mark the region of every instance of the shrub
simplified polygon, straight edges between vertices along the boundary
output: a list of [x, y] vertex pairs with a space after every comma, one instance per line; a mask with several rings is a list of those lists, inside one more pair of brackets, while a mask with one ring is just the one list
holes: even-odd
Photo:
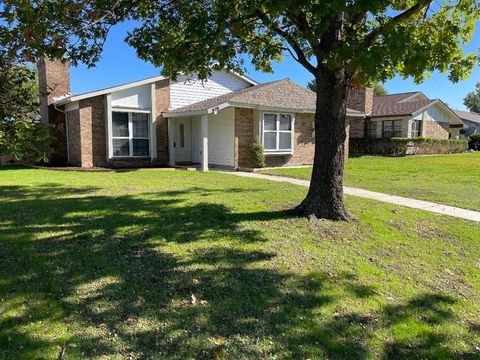
[[480, 151], [480, 133], [475, 133], [470, 136], [468, 144], [468, 148], [472, 150]]
[[250, 166], [253, 168], [261, 168], [265, 167], [265, 159], [264, 150], [262, 145], [258, 139], [256, 139], [251, 145], [251, 157]]
[[445, 154], [458, 153], [464, 152], [467, 148], [468, 142], [466, 139], [443, 139], [421, 138], [351, 138], [349, 145], [350, 153], [367, 154], [403, 155]]

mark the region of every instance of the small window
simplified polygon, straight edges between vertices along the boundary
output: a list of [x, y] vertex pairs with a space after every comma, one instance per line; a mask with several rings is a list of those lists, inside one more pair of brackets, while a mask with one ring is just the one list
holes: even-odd
[[421, 120], [414, 120], [412, 121], [411, 132], [411, 138], [420, 137], [422, 136], [421, 125]]
[[274, 152], [289, 151], [293, 150], [292, 149], [293, 117], [289, 114], [285, 114], [265, 113], [263, 116], [263, 145], [266, 151]]
[[386, 138], [398, 137], [402, 137], [402, 120], [389, 120], [381, 122], [383, 126], [382, 131], [382, 136]]
[[112, 112], [112, 136], [113, 156], [124, 157], [130, 157], [134, 156], [143, 157], [149, 156], [149, 115], [145, 113], [140, 113], [118, 112]]

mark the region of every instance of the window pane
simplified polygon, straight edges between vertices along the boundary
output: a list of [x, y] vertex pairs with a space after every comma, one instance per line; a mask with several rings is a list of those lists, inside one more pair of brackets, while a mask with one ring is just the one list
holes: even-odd
[[128, 125], [128, 113], [117, 112], [113, 112], [112, 115], [112, 133], [113, 137], [127, 137], [129, 136]]
[[280, 144], [279, 148], [283, 150], [290, 150], [291, 148], [291, 133], [280, 133], [279, 136], [279, 140]]
[[264, 114], [264, 130], [275, 130], [277, 129], [276, 124], [276, 115], [274, 114]]
[[116, 156], [129, 156], [129, 140], [127, 139], [115, 139], [114, 137], [113, 142], [113, 155]]
[[148, 114], [138, 113], [132, 113], [132, 117], [133, 135], [134, 138], [138, 137], [143, 138], [148, 138]]
[[280, 115], [280, 124], [279, 126], [280, 130], [291, 130], [291, 116], [289, 115]]
[[270, 150], [275, 150], [276, 148], [276, 133], [274, 132], [265, 132], [264, 135], [264, 148]]
[[149, 143], [148, 139], [133, 139], [133, 156], [148, 156], [149, 154]]

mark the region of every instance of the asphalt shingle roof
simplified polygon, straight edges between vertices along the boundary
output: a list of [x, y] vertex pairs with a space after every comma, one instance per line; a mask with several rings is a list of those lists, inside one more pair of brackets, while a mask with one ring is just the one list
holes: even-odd
[[438, 100], [427, 99], [412, 101], [403, 101], [421, 92], [409, 92], [407, 93], [395, 94], [379, 96], [374, 96], [373, 103], [373, 109], [370, 116], [373, 117], [409, 115]]
[[289, 79], [284, 79], [250, 87], [205, 100], [170, 111], [172, 113], [177, 113], [206, 110], [228, 102], [233, 103], [255, 105], [269, 107], [275, 107], [296, 110], [305, 110], [314, 111], [315, 107], [316, 97], [315, 93], [297, 84]]
[[462, 119], [480, 124], [480, 114], [472, 112], [465, 111], [461, 111], [455, 110], [454, 112]]

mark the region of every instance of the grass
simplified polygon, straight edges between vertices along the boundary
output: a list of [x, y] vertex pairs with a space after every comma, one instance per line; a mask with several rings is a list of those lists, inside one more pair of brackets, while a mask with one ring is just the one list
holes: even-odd
[[[378, 156], [368, 156], [352, 157], [348, 159], [345, 169], [345, 185], [365, 189], [440, 203], [480, 211], [480, 152], [466, 154], [394, 157]], [[261, 172], [270, 174], [286, 176], [309, 180], [311, 175], [311, 167], [301, 168], [268, 169]]]
[[162, 359], [255, 359], [478, 358], [480, 337], [480, 224], [362, 199], [347, 197], [347, 208], [360, 220], [350, 223], [321, 221], [316, 224], [291, 216], [287, 210], [303, 198], [306, 189], [296, 186], [212, 173], [144, 171], [90, 173], [67, 172], [9, 167], [0, 170], [0, 359], [78, 359], [82, 358], [123, 359], [157, 358]]

